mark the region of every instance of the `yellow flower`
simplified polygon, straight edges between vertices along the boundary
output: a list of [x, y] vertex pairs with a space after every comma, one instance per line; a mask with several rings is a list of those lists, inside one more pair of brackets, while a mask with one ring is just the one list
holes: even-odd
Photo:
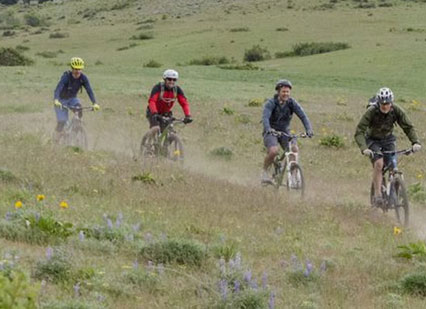
[[39, 201], [39, 202], [44, 200], [45, 199], [45, 195], [41, 194], [40, 194], [38, 195], [37, 196], [37, 201]]
[[19, 200], [15, 202], [15, 208], [17, 209], [22, 208], [23, 204], [20, 200]]
[[421, 172], [416, 175], [417, 179], [421, 180], [422, 178], [423, 180], [424, 176]]
[[67, 202], [65, 201], [61, 201], [59, 206], [63, 209], [67, 209], [69, 206]]
[[398, 235], [402, 233], [402, 229], [399, 228], [395, 226], [393, 230], [394, 235]]
[[125, 269], [131, 269], [132, 267], [133, 266], [126, 265], [122, 265], [122, 268]]
[[175, 156], [180, 156], [180, 150], [175, 150], [174, 153]]

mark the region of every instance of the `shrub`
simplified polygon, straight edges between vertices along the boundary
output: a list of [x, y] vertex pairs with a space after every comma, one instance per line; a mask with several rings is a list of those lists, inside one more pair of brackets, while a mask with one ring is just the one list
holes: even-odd
[[214, 156], [223, 158], [228, 160], [232, 158], [233, 154], [233, 151], [230, 149], [226, 147], [222, 146], [214, 149], [209, 153]]
[[227, 115], [232, 115], [234, 114], [234, 110], [232, 108], [228, 107], [225, 106], [225, 108], [224, 106], [222, 112]]
[[407, 245], [397, 246], [400, 251], [396, 256], [404, 258], [409, 259], [418, 258], [422, 259], [426, 259], [426, 243], [424, 242], [419, 241], [418, 243], [411, 243]]
[[[41, 280], [45, 280], [50, 281], [54, 283], [67, 282], [72, 278], [72, 264], [68, 260], [66, 256], [58, 251], [55, 251], [52, 255], [45, 260], [40, 261], [36, 264], [34, 274], [34, 278]], [[52, 250], [50, 247], [48, 250]]]
[[247, 124], [250, 123], [250, 116], [246, 114], [240, 114], [236, 116], [236, 121], [243, 124]]
[[39, 56], [40, 56], [44, 58], [53, 58], [57, 57], [58, 52], [48, 51], [42, 51], [44, 52], [39, 52], [35, 54]]
[[323, 146], [330, 147], [338, 148], [342, 148], [345, 146], [344, 141], [342, 137], [335, 134], [330, 134], [332, 135], [328, 135], [321, 138], [319, 143]]
[[154, 18], [150, 18], [146, 19], [137, 23], [138, 24], [144, 24], [155, 23], [157, 20]]
[[18, 180], [18, 178], [10, 171], [6, 169], [2, 168], [0, 168], [0, 182], [9, 183], [17, 182]]
[[278, 27], [280, 28], [276, 28], [276, 31], [280, 32], [284, 32], [289, 31], [289, 29], [285, 27]]
[[144, 67], [153, 68], [158, 68], [162, 66], [162, 64], [152, 59], [143, 65]]
[[259, 107], [263, 105], [263, 104], [266, 100], [263, 98], [254, 98], [249, 100], [248, 105], [250, 107]]
[[290, 57], [294, 55], [293, 52], [276, 52], [275, 54], [275, 58], [279, 59], [281, 58]]
[[229, 242], [231, 243], [226, 243], [219, 245], [213, 247], [213, 253], [216, 258], [222, 258], [226, 261], [228, 261], [233, 258], [237, 255], [238, 250], [237, 246], [235, 242]]
[[42, 25], [42, 21], [41, 18], [33, 13], [29, 13], [25, 15], [24, 14], [24, 19], [26, 24], [32, 27], [38, 27]]
[[117, 48], [117, 52], [118, 51], [128, 50], [130, 48], [127, 46], [123, 46], [125, 47], [121, 47]]
[[178, 239], [173, 240], [166, 240], [152, 243], [142, 248], [141, 255], [145, 258], [156, 263], [172, 263], [183, 264], [193, 266], [201, 266], [202, 262], [208, 257], [204, 247], [197, 242], [188, 240]]
[[140, 268], [136, 268], [124, 273], [123, 276], [124, 282], [128, 283], [135, 286], [139, 289], [142, 288], [142, 289], [150, 291], [151, 293], [157, 291], [159, 288], [160, 278], [156, 273], [152, 272], [148, 272]]
[[247, 27], [239, 27], [237, 28], [232, 28], [228, 31], [233, 32], [247, 32], [251, 30]]
[[18, 51], [12, 48], [0, 48], [0, 66], [23, 66], [30, 65], [34, 63], [34, 61], [24, 56]]
[[149, 30], [154, 28], [154, 25], [150, 24], [145, 24], [140, 26], [135, 30]]
[[3, 36], [6, 37], [10, 37], [15, 35], [16, 33], [15, 31], [11, 30], [7, 30], [3, 32]]
[[148, 172], [144, 172], [144, 173], [133, 176], [132, 177], [132, 181], [139, 181], [148, 184], [156, 184], [156, 182], [155, 178], [152, 173]]
[[270, 59], [270, 55], [268, 50], [265, 48], [263, 48], [259, 45], [254, 45], [253, 47], [245, 51], [244, 57], [244, 61], [251, 62], [260, 61], [268, 59]]
[[224, 56], [219, 57], [211, 56], [204, 56], [203, 58], [199, 59], [195, 59], [191, 60], [189, 64], [192, 65], [203, 65], [207, 66], [211, 65], [228, 64], [230, 61]]
[[20, 52], [27, 51], [31, 48], [26, 46], [21, 45], [17, 45], [15, 49]]
[[260, 68], [259, 67], [254, 65], [251, 63], [245, 63], [243, 64], [227, 65], [223, 65], [219, 66], [219, 68], [229, 70], [260, 70]]
[[51, 39], [55, 39], [68, 38], [69, 36], [69, 34], [68, 33], [60, 32], [54, 32], [49, 35], [50, 40]]
[[417, 183], [409, 185], [408, 189], [408, 193], [411, 199], [418, 202], [422, 202], [426, 201], [426, 190], [422, 183], [418, 182]]
[[33, 309], [37, 308], [37, 302], [38, 286], [30, 283], [27, 277], [24, 273], [15, 271], [11, 273], [10, 277], [6, 277], [0, 271], [0, 308], [12, 308]]
[[130, 39], [135, 40], [146, 40], [153, 39], [154, 37], [152, 33], [141, 33], [137, 35], [133, 35]]
[[293, 46], [291, 52], [277, 53], [286, 57], [291, 56], [305, 56], [325, 53], [350, 48], [350, 44], [339, 42], [313, 42], [309, 43], [300, 43]]
[[413, 295], [426, 297], [426, 272], [418, 272], [414, 273], [408, 274], [401, 279], [401, 285], [403, 289], [405, 292]]

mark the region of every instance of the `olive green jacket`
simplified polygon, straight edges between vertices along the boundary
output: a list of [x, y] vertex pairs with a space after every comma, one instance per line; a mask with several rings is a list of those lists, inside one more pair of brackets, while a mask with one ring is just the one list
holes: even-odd
[[355, 134], [355, 140], [361, 150], [362, 151], [368, 148], [366, 142], [366, 138], [381, 139], [388, 137], [393, 134], [393, 128], [396, 122], [401, 127], [411, 142], [412, 144], [419, 143], [414, 127], [403, 109], [393, 103], [392, 108], [389, 113], [385, 114], [381, 112], [378, 106], [373, 106], [369, 107], [362, 117], [357, 126]]

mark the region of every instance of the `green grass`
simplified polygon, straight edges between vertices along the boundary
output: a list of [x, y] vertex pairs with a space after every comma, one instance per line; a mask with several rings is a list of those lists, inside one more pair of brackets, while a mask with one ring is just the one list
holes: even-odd
[[[6, 222], [6, 214], [15, 213], [15, 202], [22, 199], [24, 211], [32, 212], [37, 194], [45, 194], [43, 206], [50, 217], [49, 233], [61, 233], [56, 224], [70, 222], [74, 232], [66, 237], [45, 237], [40, 245], [20, 239], [0, 238], [0, 261], [7, 260], [29, 276], [33, 286], [41, 286], [37, 302], [47, 308], [138, 308], [142, 302], [147, 308], [200, 308], [267, 303], [271, 290], [275, 293], [276, 308], [387, 308], [393, 304], [403, 308], [422, 308], [425, 300], [416, 296], [423, 281], [406, 279], [418, 270], [415, 262], [397, 257], [400, 246], [418, 242], [424, 234], [424, 205], [412, 200], [413, 226], [399, 235], [393, 235], [394, 215], [370, 211], [368, 201], [371, 172], [368, 159], [362, 157], [353, 142], [354, 129], [370, 97], [382, 86], [389, 86], [418, 128], [421, 141], [425, 138], [426, 86], [423, 79], [426, 66], [423, 55], [426, 44], [424, 35], [426, 6], [422, 3], [395, 1], [393, 7], [379, 7], [380, 1], [374, 1], [376, 9], [355, 9], [356, 2], [340, 1], [328, 9], [317, 9], [323, 2], [308, 0], [284, 2], [280, 10], [274, 1], [242, 1], [231, 4], [203, 1], [197, 6], [190, 0], [184, 5], [171, 6], [162, 1], [112, 1], [105, 6], [98, 0], [66, 1], [62, 4], [44, 3], [36, 13], [44, 17], [51, 16], [50, 32], [30, 35], [22, 25], [31, 8], [1, 7], [0, 26], [13, 25], [14, 36], [0, 38], [2, 48], [26, 46], [25, 55], [38, 61], [32, 66], [2, 67], [0, 73], [0, 216]], [[315, 138], [300, 140], [301, 161], [307, 182], [305, 201], [258, 185], [264, 153], [260, 122], [264, 99], [273, 96], [275, 80], [287, 78], [294, 82], [293, 95], [302, 105], [313, 123]], [[151, 88], [166, 68], [176, 68], [180, 74], [179, 81], [191, 105], [194, 123], [176, 129], [183, 139], [186, 151], [184, 168], [161, 161], [147, 166], [136, 160], [140, 139], [148, 127], [144, 113]], [[71, 56], [81, 56], [87, 64], [85, 69], [102, 109], [99, 113], [85, 113], [83, 118], [89, 134], [90, 151], [78, 151], [52, 146], [51, 137], [55, 122], [52, 100], [53, 91]], [[289, 50], [299, 42], [327, 42], [348, 42], [351, 48], [337, 52], [300, 57], [264, 60], [253, 65], [240, 64], [246, 51], [256, 44], [272, 53]], [[220, 258], [235, 266], [238, 255], [243, 261], [239, 276], [250, 270], [253, 282], [262, 288], [262, 277], [267, 273], [266, 289], [260, 288], [258, 295], [248, 288], [243, 294], [231, 294], [227, 304], [220, 294]], [[412, 194], [424, 187], [425, 157], [421, 154], [402, 158], [401, 167], [408, 185], [418, 183]], [[72, 269], [46, 264], [46, 248], [57, 244]], [[185, 66], [189, 61], [218, 55], [229, 60], [228, 71], [216, 66]], [[131, 46], [130, 36], [139, 34], [138, 26], [154, 24], [153, 39], [137, 41], [138, 45], [118, 52], [119, 48]], [[305, 270], [308, 259], [314, 267], [313, 277], [305, 277], [299, 266]], [[60, 49], [64, 51], [52, 59], [35, 55]], [[54, 280], [51, 274], [64, 269], [68, 280]], [[319, 146], [320, 140], [336, 144], [345, 144], [342, 148]], [[69, 37], [49, 40], [50, 33], [67, 33]], [[397, 129], [401, 149], [410, 144]], [[292, 128], [297, 132], [303, 129], [295, 115]], [[90, 104], [84, 91], [79, 95], [84, 105]], [[32, 231], [25, 223], [20, 227], [27, 236]], [[406, 281], [407, 293], [395, 287]], [[69, 203], [68, 210], [58, 206], [63, 199]], [[229, 31], [240, 27], [251, 31]], [[174, 115], [182, 115], [178, 104]], [[42, 286], [43, 279], [54, 281]]]

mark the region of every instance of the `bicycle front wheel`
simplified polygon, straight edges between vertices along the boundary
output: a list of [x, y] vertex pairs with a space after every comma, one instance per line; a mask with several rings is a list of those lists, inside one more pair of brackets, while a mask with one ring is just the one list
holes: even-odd
[[177, 135], [174, 134], [169, 136], [167, 148], [167, 158], [173, 161], [183, 162], [184, 158], [184, 150], [183, 145], [180, 139]]
[[392, 203], [395, 209], [396, 216], [399, 223], [404, 226], [409, 226], [409, 203], [407, 194], [404, 182], [400, 177], [396, 177], [392, 183], [391, 187], [391, 191], [390, 195], [392, 199]]
[[140, 148], [140, 153], [139, 153], [142, 160], [153, 158], [157, 156], [157, 146], [156, 148], [157, 141], [157, 137], [150, 132], [147, 132], [143, 137], [141, 141]]
[[303, 197], [305, 193], [305, 182], [302, 170], [299, 164], [295, 163], [291, 163], [293, 164], [290, 164], [290, 172], [287, 176], [287, 190], [289, 191], [293, 191], [299, 193], [301, 197]]
[[86, 132], [84, 128], [85, 127], [80, 126], [76, 128], [74, 128], [72, 129], [70, 137], [71, 139], [71, 145], [74, 146], [78, 147], [84, 150], [87, 150], [88, 148], [88, 140]]

